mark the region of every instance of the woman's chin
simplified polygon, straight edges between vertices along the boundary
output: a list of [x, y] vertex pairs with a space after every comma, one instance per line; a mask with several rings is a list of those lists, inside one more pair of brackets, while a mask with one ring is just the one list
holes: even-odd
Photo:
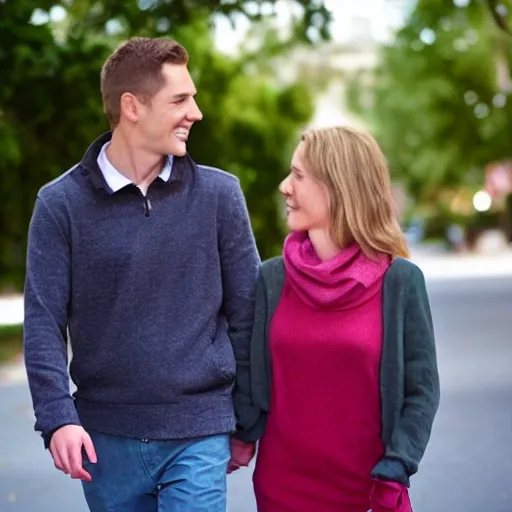
[[298, 232], [307, 230], [307, 228], [302, 224], [289, 218], [287, 220], [287, 224], [288, 230], [294, 232]]

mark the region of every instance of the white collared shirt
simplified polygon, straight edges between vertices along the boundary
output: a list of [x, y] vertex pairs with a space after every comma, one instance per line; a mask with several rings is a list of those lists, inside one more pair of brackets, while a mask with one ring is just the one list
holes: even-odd
[[[110, 143], [110, 141], [104, 144], [97, 158], [97, 162], [105, 180], [112, 191], [116, 192], [122, 188], [133, 183], [132, 181], [118, 171], [109, 161], [106, 154], [106, 149]], [[173, 158], [170, 154], [159, 176], [164, 181], [168, 181], [171, 175]], [[148, 183], [145, 187], [139, 185], [139, 188], [144, 195], [146, 195]]]

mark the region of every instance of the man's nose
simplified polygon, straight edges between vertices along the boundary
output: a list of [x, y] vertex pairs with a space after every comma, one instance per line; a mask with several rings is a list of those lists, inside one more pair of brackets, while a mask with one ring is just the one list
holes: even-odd
[[197, 122], [202, 120], [203, 116], [203, 115], [197, 104], [197, 103], [194, 98], [191, 98], [192, 103], [188, 112], [187, 117], [190, 121]]

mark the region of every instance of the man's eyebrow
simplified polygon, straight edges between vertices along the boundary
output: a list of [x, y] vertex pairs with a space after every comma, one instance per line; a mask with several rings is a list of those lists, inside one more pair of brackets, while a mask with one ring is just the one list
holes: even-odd
[[193, 93], [182, 93], [175, 95], [172, 96], [172, 99], [176, 101], [179, 100], [186, 99], [191, 96], [195, 96], [196, 93], [195, 92]]

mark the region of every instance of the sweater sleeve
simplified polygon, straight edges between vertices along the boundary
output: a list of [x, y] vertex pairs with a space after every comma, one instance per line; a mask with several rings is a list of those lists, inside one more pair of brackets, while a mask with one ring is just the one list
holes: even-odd
[[[253, 403], [251, 391], [251, 364], [237, 364], [237, 374], [234, 395], [234, 399], [235, 411], [237, 419], [237, 431], [234, 435], [243, 441], [250, 442], [256, 442], [263, 434], [265, 418], [265, 412], [263, 411]], [[266, 294], [264, 281], [260, 274], [256, 287], [255, 318], [251, 339], [251, 354], [254, 347], [262, 347], [266, 329], [266, 317], [267, 313]]]
[[227, 194], [220, 198], [221, 202], [219, 206], [221, 211], [219, 244], [223, 289], [223, 308], [228, 324], [228, 330], [236, 361], [236, 379], [234, 392], [235, 404], [244, 404], [250, 402], [250, 342], [254, 319], [254, 312], [255, 290], [260, 262], [243, 193], [238, 181], [226, 190]]
[[66, 335], [68, 319], [68, 308], [70, 292], [70, 248], [65, 232], [52, 214], [42, 198], [38, 196], [35, 206], [28, 232], [27, 264], [24, 297], [24, 353], [27, 375], [36, 418], [35, 430], [40, 431], [47, 447], [54, 431], [60, 427], [69, 424], [80, 424], [70, 391], [67, 367], [67, 348]]
[[409, 486], [409, 477], [416, 473], [430, 438], [431, 431], [440, 400], [440, 389], [433, 324], [424, 276], [419, 268], [414, 267], [411, 272], [407, 299], [405, 307], [404, 330], [404, 401], [399, 419], [393, 431], [385, 456], [373, 470], [372, 476], [387, 480], [394, 480]]

